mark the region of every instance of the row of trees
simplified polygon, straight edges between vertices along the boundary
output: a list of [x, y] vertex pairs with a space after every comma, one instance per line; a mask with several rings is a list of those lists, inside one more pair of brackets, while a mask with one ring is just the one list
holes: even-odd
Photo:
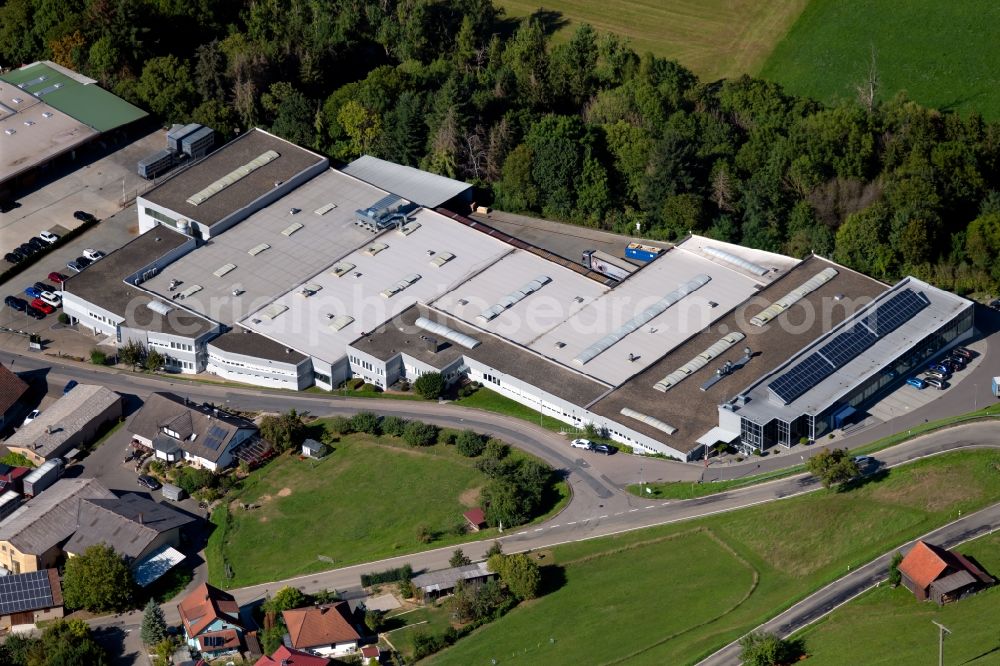
[[908, 272], [961, 292], [996, 291], [1000, 282], [1000, 197], [994, 189], [1000, 167], [1000, 124], [919, 106], [901, 94], [887, 99], [872, 87], [864, 99], [829, 106], [787, 94], [777, 84], [747, 77], [706, 84], [676, 62], [634, 53], [626, 40], [581, 26], [567, 42], [552, 44], [544, 12], [515, 23], [488, 0], [330, 0], [259, 0], [255, 3], [142, 0], [9, 0], [0, 9], [0, 62], [25, 62], [44, 57], [84, 72], [168, 122], [195, 120], [214, 127], [226, 135], [257, 125], [343, 161], [367, 153], [477, 183], [502, 208], [670, 240], [691, 231], [797, 256], [815, 250], [879, 278], [892, 279]]
[[94, 639], [86, 622], [78, 619], [69, 620], [59, 619], [47, 625], [38, 638], [22, 633], [10, 633], [0, 647], [0, 666], [108, 666], [111, 662], [108, 654]]

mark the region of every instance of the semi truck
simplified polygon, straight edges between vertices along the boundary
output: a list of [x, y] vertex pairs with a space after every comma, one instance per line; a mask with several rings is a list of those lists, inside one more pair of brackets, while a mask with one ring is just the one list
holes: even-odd
[[599, 250], [585, 250], [582, 255], [582, 261], [585, 266], [597, 272], [619, 281], [623, 280], [630, 276], [637, 268], [620, 258], [617, 258]]

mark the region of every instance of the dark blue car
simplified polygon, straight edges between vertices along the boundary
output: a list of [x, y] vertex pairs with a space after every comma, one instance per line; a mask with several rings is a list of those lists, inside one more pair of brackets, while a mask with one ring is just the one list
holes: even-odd
[[78, 385], [78, 382], [75, 380], [70, 380], [65, 386], [63, 391], [65, 395], [71, 391], [74, 387]]

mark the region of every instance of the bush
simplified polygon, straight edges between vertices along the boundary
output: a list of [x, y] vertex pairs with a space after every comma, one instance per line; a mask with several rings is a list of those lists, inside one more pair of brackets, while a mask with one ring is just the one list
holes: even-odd
[[96, 348], [91, 350], [90, 355], [90, 359], [92, 364], [99, 365], [105, 365], [107, 361], [107, 357], [106, 353]]
[[384, 623], [385, 615], [385, 611], [379, 610], [367, 610], [364, 617], [364, 621], [369, 630], [375, 634], [377, 634], [381, 629]]
[[405, 426], [403, 438], [406, 443], [412, 446], [431, 446], [437, 441], [438, 429], [436, 426], [418, 421], [411, 421]]
[[410, 381], [404, 379], [399, 381], [398, 386], [398, 390], [402, 392], [408, 392], [411, 387]]
[[350, 420], [350, 424], [353, 431], [377, 436], [381, 433], [380, 422], [380, 417], [375, 413], [368, 411], [359, 411]]
[[306, 427], [301, 414], [300, 415], [293, 409], [278, 416], [269, 415], [264, 417], [261, 421], [259, 430], [263, 439], [272, 444], [276, 451], [280, 453], [290, 449], [298, 449], [304, 440], [306, 433]]
[[176, 485], [185, 490], [189, 495], [193, 495], [200, 490], [213, 486], [215, 482], [215, 475], [210, 471], [206, 469], [190, 467], [185, 466], [180, 468], [177, 473], [175, 481]]
[[66, 325], [70, 323], [70, 317], [62, 311], [58, 316], [58, 320], [60, 324]]
[[888, 575], [888, 583], [893, 587], [897, 587], [901, 582], [901, 574], [899, 570], [899, 566], [903, 559], [903, 555], [897, 551], [893, 556], [890, 565]]
[[380, 584], [411, 580], [413, 576], [413, 571], [411, 565], [407, 564], [404, 566], [380, 572], [376, 572], [367, 574], [361, 574], [360, 579], [363, 587], [367, 587]]
[[456, 438], [456, 450], [462, 455], [468, 457], [476, 457], [482, 454], [486, 447], [486, 444], [482, 436], [471, 430], [463, 430]]
[[413, 650], [413, 658], [418, 661], [443, 649], [446, 645], [444, 638], [442, 636], [423, 633], [415, 633], [412, 638]]
[[489, 570], [498, 574], [500, 579], [513, 595], [522, 600], [531, 599], [537, 597], [541, 586], [541, 574], [536, 561], [526, 554], [519, 553], [511, 555], [493, 555], [488, 560], [488, 566]]
[[416, 529], [416, 536], [419, 543], [426, 544], [430, 543], [434, 538], [434, 534], [430, 528], [430, 527], [425, 524], [419, 524]]
[[381, 426], [383, 434], [398, 437], [402, 437], [404, 433], [407, 422], [405, 419], [395, 416], [387, 416], [382, 418]]
[[382, 391], [382, 389], [376, 385], [369, 383], [364, 383], [360, 390], [367, 392], [373, 392], [377, 393]]
[[329, 421], [327, 426], [330, 431], [338, 435], [346, 435], [354, 432], [352, 419], [342, 416], [334, 416]]
[[459, 398], [465, 398], [470, 396], [476, 393], [481, 386], [478, 382], [472, 382], [465, 384], [458, 389], [457, 394]]
[[445, 387], [445, 382], [443, 376], [439, 373], [427, 373], [422, 375], [415, 381], [414, 386], [417, 392], [424, 398], [430, 400], [436, 400], [443, 394]]

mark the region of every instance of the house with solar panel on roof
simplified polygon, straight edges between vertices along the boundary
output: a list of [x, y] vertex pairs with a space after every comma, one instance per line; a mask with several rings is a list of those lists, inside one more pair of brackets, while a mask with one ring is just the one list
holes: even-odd
[[154, 451], [156, 458], [168, 462], [184, 461], [214, 471], [222, 470], [233, 464], [236, 449], [255, 440], [259, 431], [253, 422], [206, 404], [196, 404], [182, 397], [169, 393], [156, 392], [151, 394], [129, 423], [128, 428], [136, 442]]
[[62, 592], [57, 569], [43, 569], [43, 570], [0, 577], [0, 630], [6, 631], [17, 625], [33, 625], [40, 621], [62, 618], [64, 614]]

